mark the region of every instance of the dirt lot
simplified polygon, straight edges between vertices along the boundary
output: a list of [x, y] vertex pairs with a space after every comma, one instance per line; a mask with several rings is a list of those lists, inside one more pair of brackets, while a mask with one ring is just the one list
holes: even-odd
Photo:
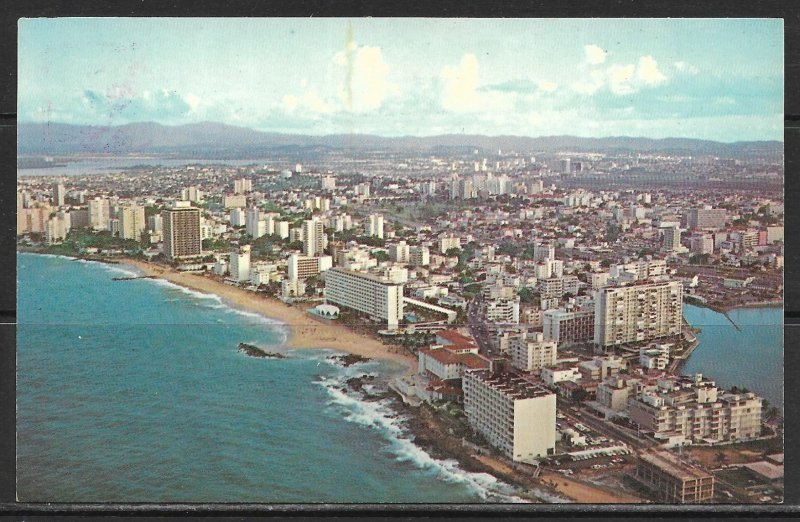
[[709, 469], [718, 468], [723, 465], [747, 463], [761, 460], [765, 455], [783, 452], [782, 440], [778, 437], [769, 440], [748, 442], [714, 447], [690, 447], [685, 449], [683, 453]]

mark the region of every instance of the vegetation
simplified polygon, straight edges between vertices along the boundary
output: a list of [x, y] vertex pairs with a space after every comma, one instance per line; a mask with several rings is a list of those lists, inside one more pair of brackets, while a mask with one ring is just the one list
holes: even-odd
[[87, 248], [96, 248], [102, 250], [120, 250], [124, 251], [129, 255], [141, 255], [143, 248], [141, 243], [135, 240], [129, 239], [123, 239], [112, 235], [110, 231], [105, 231], [93, 232], [89, 229], [79, 228], [73, 228], [61, 243], [46, 246], [45, 251], [49, 253], [55, 254], [72, 256], [85, 254]]

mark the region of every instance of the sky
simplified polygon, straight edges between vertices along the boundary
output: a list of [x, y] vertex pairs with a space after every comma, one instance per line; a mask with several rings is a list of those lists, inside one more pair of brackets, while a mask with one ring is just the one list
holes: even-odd
[[454, 133], [531, 136], [570, 135], [591, 137], [622, 136], [699, 138], [727, 142], [751, 140], [783, 140], [783, 104], [784, 88], [783, 21], [779, 19], [488, 19], [278, 18], [274, 19], [210, 18], [64, 18], [19, 20], [18, 121], [105, 125], [152, 121], [170, 125], [212, 121], [272, 132], [318, 135], [348, 133], [422, 136]]

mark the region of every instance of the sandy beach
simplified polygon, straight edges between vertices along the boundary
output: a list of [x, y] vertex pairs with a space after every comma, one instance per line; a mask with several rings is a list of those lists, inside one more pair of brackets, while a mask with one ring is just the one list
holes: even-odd
[[579, 503], [613, 504], [636, 503], [641, 503], [642, 499], [625, 493], [621, 491], [613, 491], [586, 482], [564, 477], [563, 475], [549, 471], [544, 471], [541, 475], [542, 482], [550, 485], [561, 494], [566, 496]]
[[228, 305], [241, 310], [258, 313], [268, 318], [277, 320], [285, 324], [291, 330], [286, 346], [290, 348], [317, 349], [331, 349], [354, 354], [370, 358], [396, 362], [405, 365], [410, 373], [416, 370], [416, 360], [396, 347], [385, 345], [378, 340], [354, 332], [343, 325], [319, 319], [300, 308], [290, 306], [276, 299], [257, 295], [252, 292], [226, 284], [207, 276], [177, 271], [140, 260], [124, 258], [120, 262], [137, 268], [145, 275], [159, 278], [195, 291], [219, 296]]

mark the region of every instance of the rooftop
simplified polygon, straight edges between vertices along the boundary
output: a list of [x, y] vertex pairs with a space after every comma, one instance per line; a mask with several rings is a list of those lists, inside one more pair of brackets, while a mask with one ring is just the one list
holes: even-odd
[[542, 397], [554, 394], [542, 386], [531, 382], [513, 373], [493, 373], [488, 370], [475, 370], [468, 373], [470, 376], [480, 381], [508, 397], [515, 399], [524, 399]]
[[474, 346], [474, 342], [472, 338], [464, 335], [455, 330], [444, 330], [436, 333], [437, 336], [445, 340], [450, 344], [455, 345], [467, 345]]
[[669, 452], [663, 451], [655, 451], [653, 452], [644, 452], [640, 454], [640, 459], [648, 463], [657, 467], [666, 473], [681, 480], [702, 479], [712, 477], [709, 473], [693, 465], [680, 460]]
[[371, 274], [368, 273], [350, 270], [340, 267], [330, 268], [328, 272], [342, 273], [370, 280], [384, 285], [391, 286], [400, 286], [400, 284], [391, 282], [388, 279]]

